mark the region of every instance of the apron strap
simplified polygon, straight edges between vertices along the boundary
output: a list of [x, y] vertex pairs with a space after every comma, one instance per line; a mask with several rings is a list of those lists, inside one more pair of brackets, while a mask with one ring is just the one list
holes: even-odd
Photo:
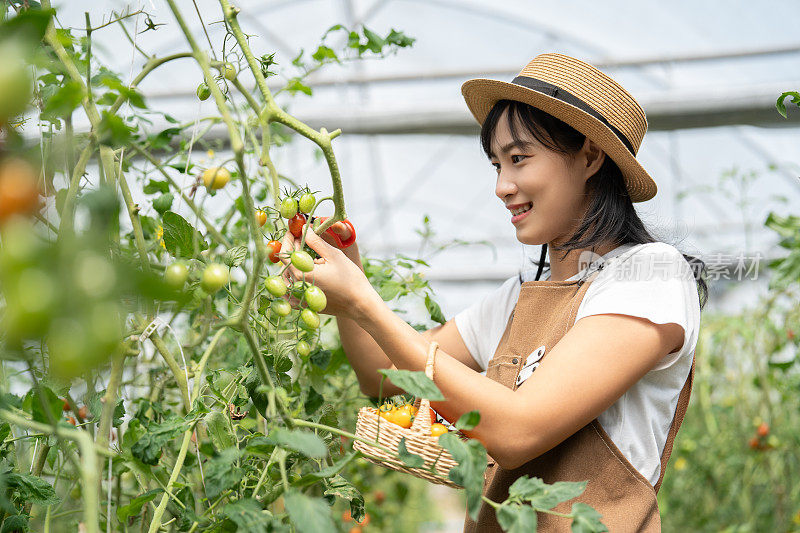
[[665, 472], [668, 461], [672, 451], [673, 443], [679, 428], [683, 420], [688, 404], [692, 386], [695, 366], [694, 355], [693, 356], [692, 363], [689, 375], [680, 393], [674, 416], [661, 458], [661, 464], [660, 475], [657, 483], [654, 488], [656, 493], [659, 491]]

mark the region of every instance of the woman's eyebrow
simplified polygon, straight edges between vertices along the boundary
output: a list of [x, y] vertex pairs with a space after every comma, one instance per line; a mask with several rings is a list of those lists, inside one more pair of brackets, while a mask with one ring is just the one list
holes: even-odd
[[[513, 148], [525, 149], [534, 146], [534, 143], [528, 141], [520, 140], [515, 140], [501, 148], [501, 153], [507, 153]], [[496, 157], [494, 153], [490, 151], [488, 154], [489, 159]]]

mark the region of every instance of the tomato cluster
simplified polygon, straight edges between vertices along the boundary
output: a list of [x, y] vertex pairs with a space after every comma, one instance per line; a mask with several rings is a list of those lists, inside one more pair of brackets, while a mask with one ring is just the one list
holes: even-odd
[[[412, 403], [405, 403], [398, 405], [388, 402], [383, 404], [379, 410], [379, 416], [390, 422], [407, 429], [411, 427], [416, 416], [418, 416], [418, 409]], [[447, 427], [440, 423], [435, 423], [436, 417], [434, 410], [430, 408], [429, 413], [431, 424], [431, 436], [437, 437], [448, 432]]]

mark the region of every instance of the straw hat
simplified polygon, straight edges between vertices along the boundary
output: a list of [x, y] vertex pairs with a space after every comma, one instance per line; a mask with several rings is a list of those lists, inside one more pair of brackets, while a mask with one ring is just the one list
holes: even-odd
[[496, 102], [502, 99], [521, 101], [546, 112], [568, 124], [598, 144], [620, 168], [633, 203], [651, 199], [658, 192], [655, 182], [637, 160], [636, 156], [647, 128], [645, 113], [633, 97], [618, 83], [592, 65], [566, 55], [554, 53], [536, 55], [511, 82], [479, 78], [466, 81], [462, 86], [462, 93], [471, 112], [481, 126]]

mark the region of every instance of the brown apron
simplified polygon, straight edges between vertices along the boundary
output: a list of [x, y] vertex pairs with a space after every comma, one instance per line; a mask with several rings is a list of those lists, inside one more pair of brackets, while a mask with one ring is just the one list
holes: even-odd
[[[584, 502], [602, 514], [602, 521], [611, 532], [660, 531], [660, 516], [656, 497], [671, 452], [674, 439], [684, 417], [691, 390], [694, 372], [694, 360], [690, 373], [681, 391], [673, 420], [661, 458], [661, 473], [655, 487], [631, 464], [606, 433], [596, 418], [552, 449], [513, 470], [502, 469], [490, 456], [485, 476], [483, 495], [498, 503], [507, 499], [509, 486], [521, 476], [539, 477], [549, 484], [559, 481], [588, 481], [585, 491], [575, 499], [557, 505], [553, 510], [569, 515], [573, 503]], [[532, 281], [522, 283], [519, 298], [494, 355], [487, 367], [486, 376], [514, 390], [517, 376], [529, 354], [544, 344], [546, 356], [574, 323], [578, 308], [594, 275], [580, 285], [567, 281]], [[483, 502], [476, 522], [466, 515], [464, 532], [502, 532], [491, 506]], [[570, 532], [571, 519], [539, 511], [537, 529], [541, 532]]]

